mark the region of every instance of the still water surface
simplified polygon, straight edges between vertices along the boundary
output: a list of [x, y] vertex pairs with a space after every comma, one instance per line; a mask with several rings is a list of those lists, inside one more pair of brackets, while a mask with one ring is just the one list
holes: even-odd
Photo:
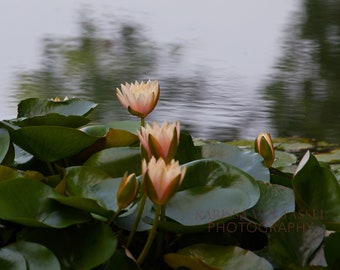
[[181, 120], [182, 127], [197, 137], [229, 140], [241, 138], [252, 139], [258, 132], [269, 131], [275, 136], [297, 135], [340, 142], [340, 85], [339, 81], [340, 7], [337, 1], [297, 0], [277, 0], [203, 1], [185, 0], [164, 1], [146, 0], [142, 1], [76, 0], [45, 1], [41, 0], [23, 1], [0, 1], [0, 31], [2, 42], [0, 53], [1, 105], [0, 111], [2, 120], [16, 117], [16, 105], [19, 100], [29, 97], [77, 96], [99, 103], [92, 120], [105, 123], [114, 120], [132, 119], [117, 101], [114, 95], [114, 89], [126, 81], [158, 79], [161, 86], [161, 95], [159, 104], [150, 116], [149, 121]]

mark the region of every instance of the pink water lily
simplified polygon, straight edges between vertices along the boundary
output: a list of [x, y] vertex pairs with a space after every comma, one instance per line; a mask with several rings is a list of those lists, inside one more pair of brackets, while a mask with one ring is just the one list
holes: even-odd
[[176, 153], [179, 142], [180, 136], [180, 123], [176, 122], [169, 124], [165, 121], [160, 127], [155, 121], [152, 125], [146, 124], [146, 127], [141, 127], [141, 131], [137, 131], [137, 134], [141, 143], [142, 151], [146, 152], [145, 156], [149, 161], [153, 155], [156, 159], [160, 157], [164, 159], [166, 163], [170, 162], [174, 157]]
[[144, 118], [151, 112], [152, 112], [156, 105], [158, 101], [160, 93], [160, 88], [157, 80], [155, 81], [150, 81], [150, 80], [146, 82], [142, 81], [141, 83], [135, 81], [134, 85], [132, 82], [131, 84], [127, 83], [125, 85], [121, 84], [121, 89], [116, 88], [116, 93], [117, 97], [120, 102], [131, 114], [139, 117]]
[[161, 157], [157, 160], [153, 156], [148, 163], [144, 158], [142, 164], [142, 168], [143, 184], [144, 190], [147, 195], [150, 199], [153, 202], [157, 205], [163, 205], [175, 194], [182, 182], [184, 178], [186, 171], [186, 167], [181, 168], [178, 161], [172, 160], [168, 165]]

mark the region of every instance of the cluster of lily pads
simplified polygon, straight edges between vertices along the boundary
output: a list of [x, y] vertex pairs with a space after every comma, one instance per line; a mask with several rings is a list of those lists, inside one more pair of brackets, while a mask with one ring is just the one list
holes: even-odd
[[140, 121], [115, 121], [103, 124], [92, 124], [88, 117], [98, 104], [76, 98], [54, 99], [29, 98], [18, 103], [18, 118], [0, 121], [0, 269], [52, 269], [243, 269], [335, 269], [339, 265], [340, 227], [340, 191], [336, 166], [321, 154], [313, 155], [319, 145], [302, 142], [272, 139], [266, 134], [260, 134], [255, 142], [231, 142], [227, 143], [197, 140], [179, 129], [179, 123], [158, 125], [145, 123], [146, 118], [156, 105], [159, 95], [158, 81], [122, 85], [116, 96], [131, 114], [138, 116]]

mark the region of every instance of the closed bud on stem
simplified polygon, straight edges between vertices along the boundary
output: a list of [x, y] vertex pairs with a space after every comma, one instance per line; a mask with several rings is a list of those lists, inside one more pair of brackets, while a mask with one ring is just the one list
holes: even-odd
[[117, 202], [119, 209], [123, 209], [125, 208], [133, 202], [137, 195], [138, 191], [138, 186], [139, 186], [138, 182], [134, 173], [130, 174], [129, 176], [127, 172], [126, 172], [123, 177], [117, 192], [117, 197], [116, 195]]
[[186, 167], [181, 168], [178, 162], [173, 160], [168, 164], [160, 157], [157, 161], [153, 156], [147, 164], [145, 159], [143, 160], [142, 165], [143, 186], [145, 192], [152, 202], [159, 206], [165, 205], [170, 198], [176, 193], [183, 180], [186, 171]]
[[259, 153], [263, 158], [265, 164], [267, 168], [270, 168], [273, 163], [275, 159], [275, 152], [273, 144], [271, 137], [269, 133], [260, 133], [255, 140], [255, 151]]

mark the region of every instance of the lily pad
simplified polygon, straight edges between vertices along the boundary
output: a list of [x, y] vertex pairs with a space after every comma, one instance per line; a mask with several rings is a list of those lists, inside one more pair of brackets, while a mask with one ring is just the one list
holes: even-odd
[[105, 149], [94, 154], [84, 163], [85, 166], [96, 167], [104, 171], [112, 177], [122, 177], [127, 170], [130, 173], [136, 173], [138, 176], [141, 172], [141, 168], [140, 147], [115, 147], [111, 148]]
[[107, 224], [100, 222], [93, 222], [67, 228], [61, 229], [42, 228], [38, 229], [34, 228], [26, 228], [17, 236], [21, 240], [35, 242], [43, 245], [53, 252], [57, 257], [63, 269], [71, 270], [72, 269], [93, 269], [107, 261], [115, 252], [117, 245], [117, 240], [115, 234]]
[[283, 216], [288, 213], [295, 211], [295, 202], [294, 193], [292, 189], [279, 185], [265, 183], [258, 181], [259, 186], [261, 195], [259, 200], [255, 206], [247, 211], [248, 216], [253, 218], [260, 224], [266, 227], [270, 227]]
[[26, 117], [40, 116], [52, 113], [55, 113], [67, 116], [72, 115], [85, 116], [91, 112], [98, 104], [88, 101], [76, 98], [72, 98], [67, 100], [59, 101], [54, 101], [49, 99], [35, 98], [29, 98], [21, 101], [18, 105], [18, 113], [17, 118]]
[[289, 213], [283, 217], [272, 226], [269, 236], [268, 251], [272, 257], [276, 265], [283, 269], [299, 269], [308, 265], [314, 254], [321, 244], [324, 238], [325, 230], [324, 226], [319, 224], [317, 220], [302, 213]]
[[319, 217], [323, 224], [326, 224], [327, 228], [331, 230], [333, 229], [337, 230], [340, 229], [340, 187], [337, 180], [330, 170], [321, 166], [315, 157], [308, 152], [307, 152], [299, 163], [297, 170], [293, 178], [293, 187], [297, 203], [300, 209], [308, 211], [316, 211], [319, 213]]
[[233, 246], [224, 246], [205, 244], [197, 244], [185, 248], [178, 251], [178, 253], [171, 253], [164, 255], [165, 262], [174, 269], [181, 267], [186, 267], [190, 269], [205, 270], [233, 270], [237, 269], [248, 270], [272, 270], [273, 268], [271, 264], [265, 259], [260, 257], [248, 250]]
[[85, 125], [91, 121], [87, 118], [82, 116], [73, 115], [69, 115], [67, 116], [55, 113], [51, 113], [46, 115], [29, 117], [24, 117], [8, 120], [4, 120], [7, 122], [13, 125], [19, 126], [20, 127], [35, 126], [39, 126], [43, 125], [48, 126], [60, 126], [77, 128], [81, 126]]
[[277, 168], [282, 168], [290, 166], [296, 163], [297, 161], [297, 157], [293, 154], [277, 150], [275, 152], [275, 160], [272, 166], [272, 167]]
[[331, 164], [340, 163], [340, 149], [336, 149], [328, 153], [320, 153], [313, 155], [316, 157], [319, 162], [325, 162], [329, 164]]
[[5, 181], [0, 183], [0, 219], [6, 220], [28, 226], [39, 227], [48, 227], [61, 228], [88, 221], [91, 215], [73, 208], [67, 207], [49, 198], [51, 196], [58, 196], [58, 194], [50, 187], [38, 181], [30, 179], [19, 178]]
[[194, 226], [206, 224], [219, 220], [224, 220], [234, 215], [253, 207], [259, 199], [260, 195], [260, 190], [255, 180], [250, 176], [239, 169], [229, 164], [215, 160], [199, 160], [187, 164], [187, 172], [179, 191], [173, 196], [167, 204], [166, 213], [167, 216], [185, 226]]
[[6, 129], [0, 128], [0, 164], [4, 159], [9, 149], [10, 143], [10, 137], [8, 131]]
[[263, 162], [263, 158], [258, 154], [252, 151], [239, 149], [238, 147], [227, 144], [221, 143], [209, 143], [201, 146], [201, 152], [202, 158], [211, 158], [219, 160], [230, 164], [242, 170], [250, 175], [254, 178], [261, 181], [266, 182], [270, 182], [270, 177], [269, 170], [264, 166]]
[[90, 136], [79, 130], [67, 127], [53, 126], [32, 126], [30, 127], [25, 127], [11, 132], [11, 138], [15, 144], [43, 161], [52, 162], [78, 154], [82, 150], [91, 145], [99, 138]]
[[45, 269], [54, 270], [61, 270], [60, 265], [58, 260], [54, 254], [48, 249], [40, 244], [23, 241], [19, 241], [4, 247], [0, 251], [0, 268], [8, 270], [18, 270], [22, 269], [24, 270], [28, 269], [41, 270], [47, 270]]

